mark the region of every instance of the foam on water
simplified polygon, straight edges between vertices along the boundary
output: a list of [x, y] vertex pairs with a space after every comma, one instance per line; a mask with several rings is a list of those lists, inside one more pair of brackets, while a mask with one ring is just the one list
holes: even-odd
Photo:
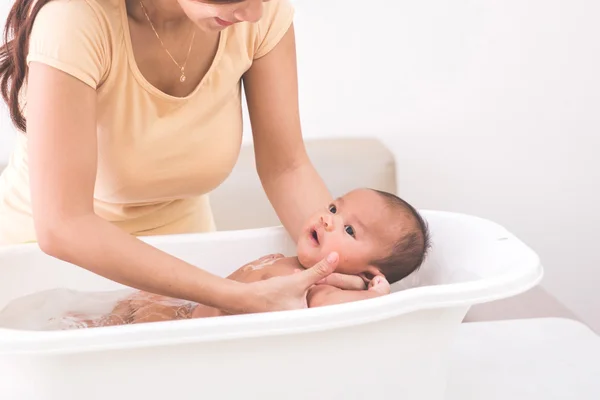
[[135, 291], [130, 289], [102, 292], [88, 292], [78, 291], [62, 288], [58, 288], [35, 293], [12, 300], [0, 313], [0, 328], [27, 330], [59, 330], [83, 328], [81, 321], [96, 319], [104, 315], [110, 314], [117, 302], [124, 299]]

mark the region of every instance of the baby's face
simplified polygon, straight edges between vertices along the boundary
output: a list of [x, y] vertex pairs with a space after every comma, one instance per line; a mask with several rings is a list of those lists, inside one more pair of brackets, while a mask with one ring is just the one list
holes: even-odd
[[346, 194], [309, 218], [298, 240], [297, 252], [300, 263], [305, 267], [309, 268], [324, 258], [332, 251], [338, 252], [340, 259], [336, 272], [352, 275], [357, 275], [369, 280], [376, 275], [381, 275], [380, 271], [370, 264], [371, 261], [385, 257], [390, 251], [406, 217], [401, 216], [398, 212], [392, 213], [382, 197], [374, 191], [363, 189], [359, 189]]

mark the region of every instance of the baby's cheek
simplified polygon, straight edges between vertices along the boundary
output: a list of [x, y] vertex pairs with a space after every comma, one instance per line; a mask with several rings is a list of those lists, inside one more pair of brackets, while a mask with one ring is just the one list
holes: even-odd
[[316, 263], [314, 260], [315, 256], [312, 254], [313, 250], [315, 252], [317, 251], [314, 249], [307, 249], [306, 247], [300, 246], [299, 246], [297, 250], [297, 254], [298, 260], [300, 264], [308, 268], [309, 268]]
[[332, 252], [337, 252], [339, 256], [340, 260], [340, 262], [344, 262], [347, 260], [345, 260], [347, 252], [345, 248], [345, 245], [342, 240], [340, 240], [337, 238], [330, 238], [330, 239], [323, 248], [323, 251], [328, 254]]
[[298, 249], [297, 254], [298, 260], [302, 265], [306, 265], [307, 260], [308, 262], [308, 257], [305, 251], [305, 249], [299, 248]]

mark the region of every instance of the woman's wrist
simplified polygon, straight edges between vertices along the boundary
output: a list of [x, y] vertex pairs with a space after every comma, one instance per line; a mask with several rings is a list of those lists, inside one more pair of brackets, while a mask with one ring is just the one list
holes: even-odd
[[201, 281], [201, 286], [196, 294], [200, 293], [200, 296], [196, 295], [197, 299], [196, 302], [215, 308], [219, 309], [229, 314], [244, 314], [254, 312], [257, 308], [251, 304], [253, 296], [249, 292], [249, 288], [247, 284], [242, 283], [232, 280], [218, 277], [216, 281], [212, 284], [207, 284], [206, 280]]

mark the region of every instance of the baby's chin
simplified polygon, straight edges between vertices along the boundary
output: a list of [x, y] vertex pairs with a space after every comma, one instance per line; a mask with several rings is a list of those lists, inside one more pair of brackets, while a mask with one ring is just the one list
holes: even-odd
[[[325, 259], [328, 254], [328, 252], [324, 249], [307, 246], [305, 247], [300, 244], [297, 248], [297, 257], [300, 264], [305, 268], [310, 268]], [[336, 269], [336, 272], [352, 274], [351, 273], [341, 259]]]
[[297, 249], [297, 255], [299, 263], [306, 268], [310, 268], [321, 260], [320, 254], [315, 254], [317, 253], [314, 248], [308, 249], [301, 245], [299, 245]]

